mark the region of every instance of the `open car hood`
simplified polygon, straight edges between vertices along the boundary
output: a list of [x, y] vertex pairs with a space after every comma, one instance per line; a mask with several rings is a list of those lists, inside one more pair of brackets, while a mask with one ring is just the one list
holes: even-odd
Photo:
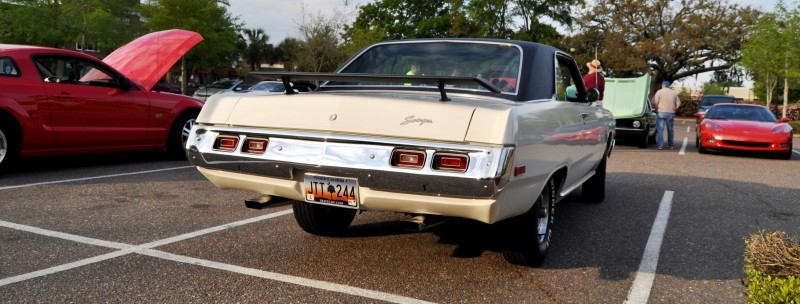
[[647, 106], [650, 83], [650, 75], [646, 74], [638, 78], [606, 78], [603, 104], [603, 107], [607, 109], [613, 113], [615, 118], [629, 118], [642, 116], [645, 112]]
[[119, 48], [104, 58], [103, 62], [114, 68], [138, 85], [149, 91], [159, 80], [182, 56], [203, 39], [200, 34], [185, 30], [174, 29], [150, 33], [140, 37]]

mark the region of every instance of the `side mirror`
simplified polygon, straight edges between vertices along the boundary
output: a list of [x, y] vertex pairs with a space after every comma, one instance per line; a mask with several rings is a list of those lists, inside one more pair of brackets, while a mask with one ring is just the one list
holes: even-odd
[[699, 113], [699, 112], [692, 115], [696, 117], [698, 122], [702, 121], [704, 119], [705, 113]]
[[592, 102], [596, 102], [599, 98], [600, 93], [598, 92], [600, 91], [595, 88], [594, 88], [587, 90], [587, 101], [591, 103]]
[[786, 123], [790, 121], [791, 120], [787, 117], [784, 117], [780, 118], [779, 122], [782, 123]]

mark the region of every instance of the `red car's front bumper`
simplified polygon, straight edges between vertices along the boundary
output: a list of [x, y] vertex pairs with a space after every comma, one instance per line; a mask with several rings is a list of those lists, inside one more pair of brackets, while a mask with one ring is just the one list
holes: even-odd
[[702, 148], [709, 149], [732, 150], [759, 152], [767, 152], [784, 153], [792, 150], [792, 134], [788, 133], [776, 134], [744, 134], [740, 133], [732, 134], [722, 131], [715, 131], [705, 130], [700, 135], [700, 144]]

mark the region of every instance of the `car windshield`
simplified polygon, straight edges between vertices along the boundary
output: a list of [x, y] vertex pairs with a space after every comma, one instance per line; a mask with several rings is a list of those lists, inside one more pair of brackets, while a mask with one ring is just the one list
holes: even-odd
[[219, 80], [209, 85], [209, 88], [222, 89], [227, 89], [232, 87], [238, 83], [240, 81], [234, 80]]
[[718, 96], [720, 97], [703, 97], [701, 101], [701, 106], [709, 106], [709, 107], [719, 103], [736, 103], [735, 98], [723, 96]]
[[767, 109], [762, 107], [744, 106], [713, 106], [705, 117], [708, 119], [740, 120], [752, 121], [773, 122], [777, 122], [777, 118]]
[[250, 88], [251, 91], [258, 91], [279, 92], [284, 92], [285, 90], [283, 83], [277, 82], [261, 82], [257, 84]]
[[[480, 77], [495, 85], [505, 93], [517, 93], [517, 82], [520, 77], [521, 52], [518, 47], [510, 45], [488, 43], [462, 42], [424, 42], [422, 43], [394, 43], [378, 45], [367, 50], [361, 54], [343, 69], [341, 73], [360, 73], [394, 75]], [[371, 83], [335, 82], [328, 85], [391, 86], [409, 86], [412, 84], [392, 83]], [[454, 88], [477, 90], [486, 90], [476, 84], [475, 86], [459, 86]]]

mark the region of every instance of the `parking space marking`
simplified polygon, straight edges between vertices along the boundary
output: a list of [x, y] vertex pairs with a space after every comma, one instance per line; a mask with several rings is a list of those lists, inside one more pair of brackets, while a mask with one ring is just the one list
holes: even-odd
[[195, 168], [195, 166], [184, 166], [180, 167], [168, 168], [133, 172], [107, 175], [90, 177], [71, 179], [28, 184], [10, 186], [0, 187], [0, 190], [4, 190], [21, 188], [53, 184], [65, 183], [97, 179], [125, 176], [143, 174], [182, 169]]
[[647, 304], [655, 278], [659, 256], [664, 235], [671, 209], [672, 202], [674, 191], [665, 191], [663, 196], [646, 245], [642, 260], [627, 298], [624, 304]]
[[417, 299], [376, 291], [345, 285], [293, 276], [256, 269], [221, 263], [189, 257], [172, 254], [156, 250], [144, 250], [138, 253], [163, 259], [221, 270], [262, 278], [297, 285], [336, 292], [345, 294], [358, 296], [393, 303], [433, 303]]
[[688, 137], [684, 137], [681, 148], [679, 152], [679, 155], [685, 155], [685, 151], [688, 144]]
[[792, 150], [793, 152], [799, 155], [800, 155], [800, 151], [796, 150]]
[[16, 276], [0, 279], [0, 287], [11, 284], [52, 274], [108, 260], [133, 253], [194, 265], [237, 273], [281, 282], [357, 296], [393, 303], [432, 303], [426, 301], [345, 285], [293, 276], [256, 269], [173, 254], [153, 249], [153, 248], [252, 223], [293, 213], [293, 209], [289, 209], [196, 231], [140, 245], [132, 245], [96, 239], [24, 225], [4, 221], [0, 221], [0, 227], [3, 227], [80, 243], [119, 250], [117, 251], [65, 264]]

